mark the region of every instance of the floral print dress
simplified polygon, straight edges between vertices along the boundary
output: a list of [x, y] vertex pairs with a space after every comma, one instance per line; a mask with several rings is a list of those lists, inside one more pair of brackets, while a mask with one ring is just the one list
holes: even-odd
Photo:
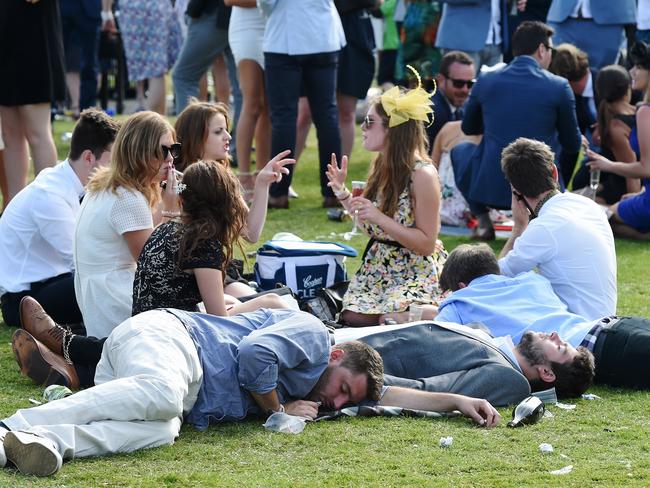
[[[378, 239], [370, 247], [360, 268], [353, 277], [343, 300], [343, 309], [364, 314], [381, 314], [407, 310], [411, 303], [438, 305], [442, 294], [438, 287], [438, 278], [444, 264], [447, 254], [444, 250], [436, 250], [432, 255], [424, 256], [405, 248], [381, 242], [394, 240], [376, 224], [360, 222], [371, 238]], [[409, 184], [400, 195], [398, 201], [398, 208], [393, 219], [406, 227], [415, 227], [415, 218]], [[418, 162], [414, 169], [430, 164]]]

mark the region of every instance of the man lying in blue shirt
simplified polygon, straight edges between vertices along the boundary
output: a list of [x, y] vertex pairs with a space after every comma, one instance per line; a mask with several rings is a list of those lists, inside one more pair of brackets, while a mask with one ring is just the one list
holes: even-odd
[[383, 388], [383, 366], [381, 358], [372, 347], [353, 341], [332, 346], [331, 335], [319, 319], [303, 312], [261, 310], [231, 317], [219, 317], [168, 309], [148, 311], [130, 318], [117, 327], [107, 339], [95, 376], [95, 386], [63, 399], [33, 408], [20, 410], [0, 423], [0, 466], [11, 460], [23, 474], [47, 476], [61, 468], [62, 459], [111, 454], [173, 443], [179, 432], [183, 417], [202, 431], [212, 422], [241, 419], [249, 415], [265, 415], [279, 411], [313, 420], [321, 405], [329, 409], [338, 409], [347, 404], [369, 400], [380, 405], [439, 411], [459, 410], [487, 427], [498, 424], [500, 416], [487, 401], [445, 393], [432, 393], [397, 387]]

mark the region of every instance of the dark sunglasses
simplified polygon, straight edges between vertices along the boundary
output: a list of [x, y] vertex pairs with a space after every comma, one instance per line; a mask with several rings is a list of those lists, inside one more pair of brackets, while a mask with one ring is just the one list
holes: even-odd
[[365, 116], [362, 122], [362, 126], [364, 126], [367, 128], [368, 128], [376, 121], [368, 116]]
[[472, 88], [476, 81], [475, 79], [469, 80], [462, 80], [460, 79], [446, 78], [451, 81], [454, 88], [460, 89], [464, 87], [463, 86], [467, 85], [467, 88], [470, 89]]
[[517, 191], [513, 190], [512, 192], [515, 197], [516, 197], [518, 201], [522, 201], [526, 207], [529, 213], [530, 219], [533, 219], [537, 217], [537, 216], [534, 211], [534, 209], [532, 209], [530, 205], [523, 195], [523, 194]]
[[170, 146], [168, 146], [162, 145], [163, 157], [163, 159], [167, 159], [168, 155], [171, 153], [173, 159], [176, 159], [180, 157], [181, 153], [181, 143], [175, 143]]
[[555, 47], [544, 44], [545, 48], [550, 51], [551, 51], [551, 55], [553, 58], [556, 54], [556, 52], [557, 52]]

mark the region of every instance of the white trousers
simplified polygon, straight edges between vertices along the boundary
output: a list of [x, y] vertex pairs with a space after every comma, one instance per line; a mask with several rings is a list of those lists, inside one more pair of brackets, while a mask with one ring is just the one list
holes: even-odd
[[197, 398], [202, 378], [202, 370], [196, 348], [189, 334], [178, 319], [166, 312], [153, 310], [128, 319], [112, 332], [104, 346], [101, 359], [96, 369], [95, 386], [72, 395], [37, 407], [19, 410], [3, 422], [12, 430], [25, 430], [55, 441], [63, 459], [126, 452], [173, 443], [179, 433], [183, 412], [191, 409]]

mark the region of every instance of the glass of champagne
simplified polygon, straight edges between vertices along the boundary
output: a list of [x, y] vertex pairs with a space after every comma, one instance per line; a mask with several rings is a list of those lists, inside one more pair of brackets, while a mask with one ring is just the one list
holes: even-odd
[[590, 187], [592, 191], [592, 198], [595, 202], [598, 188], [600, 181], [600, 170], [596, 169], [590, 169]]
[[[353, 225], [352, 231], [346, 232], [344, 236], [346, 240], [350, 240], [353, 236], [360, 235], [360, 233], [358, 230], [358, 210], [354, 210]], [[362, 196], [366, 183], [365, 181], [352, 181], [352, 197]]]

